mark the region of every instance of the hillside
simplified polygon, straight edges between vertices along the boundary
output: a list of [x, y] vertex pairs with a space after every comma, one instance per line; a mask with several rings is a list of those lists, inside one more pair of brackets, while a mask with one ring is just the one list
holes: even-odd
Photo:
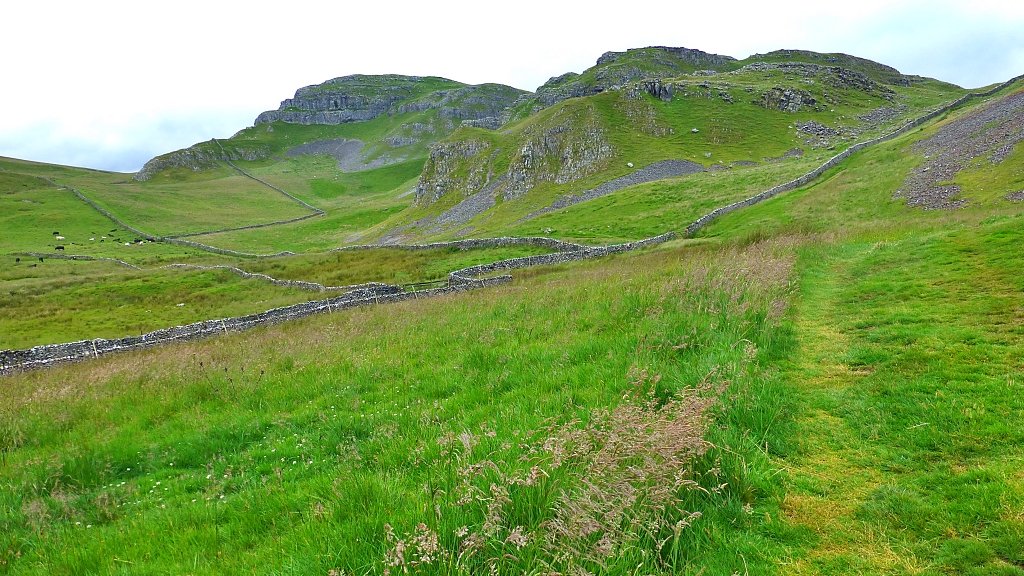
[[[740, 60], [684, 48], [649, 47], [602, 55], [591, 69], [554, 78], [531, 94], [494, 84], [467, 86], [444, 79], [395, 76], [350, 76], [304, 88], [230, 139], [200, 144], [153, 160], [135, 178], [159, 181], [184, 177], [179, 169], [211, 171], [224, 159], [326, 211], [327, 216], [254, 232], [244, 230], [206, 235], [205, 242], [236, 250], [257, 245], [260, 252], [319, 250], [348, 243], [421, 241], [504, 234], [543, 235], [600, 242], [631, 240], [672, 229], [673, 223], [652, 224], [638, 214], [624, 221], [619, 211], [603, 215], [593, 202], [614, 191], [619, 198], [644, 197], [652, 185], [670, 191], [675, 209], [665, 220], [691, 220], [718, 203], [739, 200], [767, 183], [785, 181], [852, 143], [883, 133], [965, 93], [959, 86], [901, 74], [891, 67], [851, 56], [786, 50]], [[725, 194], [708, 195], [707, 189], [726, 188]]]
[[[230, 139], [197, 144], [144, 178], [0, 157], [0, 390], [0, 574], [687, 574], [951, 574], [1024, 576], [1024, 261], [1024, 78], [972, 91], [848, 55], [785, 50], [740, 60], [687, 49], [651, 47], [603, 55], [592, 69], [552, 80], [533, 93], [435, 78], [348, 76], [306, 88]], [[686, 231], [699, 218], [727, 205], [733, 209]]]

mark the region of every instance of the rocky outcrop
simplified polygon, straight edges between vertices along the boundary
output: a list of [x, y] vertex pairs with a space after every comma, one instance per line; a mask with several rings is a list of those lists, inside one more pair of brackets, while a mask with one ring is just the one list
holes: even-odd
[[484, 187], [488, 181], [487, 156], [479, 153], [490, 148], [490, 143], [482, 140], [470, 139], [451, 142], [440, 142], [432, 147], [417, 185], [414, 189], [414, 205], [425, 205], [433, 203], [452, 193], [459, 192], [470, 194]]
[[[733, 57], [707, 53], [699, 50], [677, 47], [654, 46], [621, 52], [607, 52], [600, 57], [594, 66], [580, 74], [570, 72], [550, 79], [536, 90], [536, 94], [522, 96], [503, 116], [506, 122], [524, 110], [533, 113], [567, 99], [585, 97], [620, 88], [627, 84], [643, 80], [656, 80], [675, 77], [699, 70], [727, 71], [739, 66]], [[669, 84], [654, 95], [663, 99], [671, 97]]]
[[[496, 117], [525, 91], [498, 84], [487, 84], [468, 86], [446, 79], [391, 75], [373, 76], [353, 75], [331, 80], [322, 84], [299, 89], [293, 98], [283, 100], [278, 110], [264, 112], [257, 117], [255, 125], [279, 121], [290, 123], [335, 125], [343, 123], [369, 121], [380, 116], [438, 109], [439, 116], [458, 120]], [[431, 90], [439, 84], [446, 87], [440, 90]]]
[[[321, 84], [304, 87], [297, 90], [294, 97], [283, 101], [278, 110], [265, 112], [259, 115], [255, 121], [256, 125], [278, 121], [303, 124], [338, 124], [348, 122], [368, 121], [388, 112], [397, 103], [411, 99], [429, 89], [423, 87], [426, 79], [414, 76], [386, 75], [375, 76], [363, 75], [351, 75], [330, 80]], [[452, 82], [455, 87], [459, 84]]]
[[595, 173], [602, 168], [613, 153], [604, 131], [591, 110], [583, 111], [573, 111], [563, 108], [552, 118], [554, 125], [541, 129], [531, 127], [524, 134], [526, 140], [511, 160], [507, 174], [508, 181], [502, 192], [504, 200], [510, 200], [523, 196], [539, 182], [548, 181], [558, 184], [564, 184], [578, 180]]
[[761, 98], [754, 102], [767, 109], [788, 112], [797, 112], [806, 107], [814, 108], [817, 103], [816, 99], [807, 91], [789, 88], [775, 87], [762, 93]]
[[[777, 60], [788, 60], [795, 64], [817, 64], [821, 66], [845, 69], [870, 77], [879, 82], [890, 85], [899, 86], [910, 86], [913, 78], [902, 74], [895, 68], [869, 60], [840, 53], [820, 53], [803, 50], [779, 50], [770, 53], [751, 56], [748, 60], [758, 62], [769, 62]], [[780, 64], [789, 66], [790, 62], [784, 62]]]
[[[487, 193], [469, 202], [473, 207], [492, 205], [498, 196], [507, 201], [523, 196], [541, 182], [564, 184], [587, 177], [602, 169], [614, 152], [592, 107], [577, 109], [561, 108], [544, 123], [528, 126], [518, 135], [516, 147], [510, 156], [507, 171], [496, 176], [493, 163], [500, 150], [492, 150], [489, 142], [473, 138], [439, 143], [433, 146], [415, 190], [417, 206], [429, 205], [453, 193], [464, 199], [474, 196], [486, 189]], [[457, 210], [462, 216], [477, 209]], [[460, 215], [456, 220], [464, 221]]]
[[224, 148], [206, 142], [150, 159], [132, 179], [139, 181], [147, 181], [154, 175], [164, 170], [177, 167], [184, 168], [197, 172], [218, 166], [218, 162], [243, 160], [248, 161], [255, 161], [264, 159], [269, 156], [269, 151], [266, 147], [244, 148], [229, 146]]

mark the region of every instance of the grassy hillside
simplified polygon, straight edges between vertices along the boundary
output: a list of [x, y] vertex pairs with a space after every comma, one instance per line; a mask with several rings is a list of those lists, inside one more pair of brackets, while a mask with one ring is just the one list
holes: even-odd
[[[10, 159], [0, 159], [0, 163], [8, 173], [17, 173], [32, 177], [45, 176], [57, 184], [73, 187], [126, 223], [149, 234], [158, 236], [183, 234], [284, 220], [310, 214], [309, 210], [285, 196], [226, 167], [198, 174], [180, 171], [167, 177], [167, 181], [133, 182], [130, 175], [28, 162]], [[108, 220], [74, 197], [71, 192], [62, 191], [60, 195], [81, 204], [75, 211], [91, 212], [87, 219], [97, 222], [95, 226], [75, 227], [79, 229], [89, 228], [87, 237], [76, 236], [73, 241], [79, 244], [114, 227], [113, 223], [100, 225], [99, 220]], [[51, 205], [35, 205], [35, 210], [21, 215], [28, 218], [35, 212], [43, 219], [59, 219], [62, 211]], [[15, 194], [4, 194], [7, 202], [21, 191], [9, 190]]]
[[[686, 159], [709, 169], [778, 174], [780, 184], [849, 145], [892, 130], [930, 107], [962, 95], [963, 90], [941, 82], [920, 80], [908, 86], [888, 87], [861, 76], [857, 85], [834, 77], [830, 69], [747, 68], [726, 74], [663, 81], [676, 87], [670, 102], [655, 98], [634, 87], [563, 101], [500, 132], [462, 128], [435, 150], [426, 163], [413, 207], [378, 226], [379, 231], [402, 227], [404, 237], [439, 237], [456, 232], [483, 237], [514, 226], [565, 195], [575, 195], [660, 160]], [[530, 229], [553, 229], [574, 238], [580, 227], [589, 228], [592, 206], [584, 203], [562, 209], [550, 225], [530, 222]], [[445, 213], [470, 196], [493, 189], [494, 206], [457, 225], [442, 225]], [[781, 85], [803, 93], [804, 102], [798, 111], [774, 109], [769, 98]], [[683, 196], [695, 187], [703, 188], [723, 173], [710, 172], [660, 184]], [[680, 223], [695, 219], [706, 211], [707, 203], [677, 211]], [[581, 148], [603, 150], [592, 158], [580, 155]], [[647, 186], [608, 197], [644, 194]], [[805, 162], [784, 156], [797, 148]], [[738, 194], [726, 203], [742, 197], [743, 192], [730, 185], [730, 193]], [[504, 172], [508, 179], [487, 189]], [[609, 236], [626, 237], [624, 231], [614, 229]], [[739, 180], [759, 177], [728, 176]]]
[[134, 270], [111, 261], [77, 261], [8, 256], [0, 276], [0, 349], [13, 349], [93, 338], [116, 338], [204, 320], [257, 313], [276, 307], [337, 295], [337, 292], [318, 292], [277, 286], [263, 279], [248, 279], [224, 269], [165, 268], [168, 263], [198, 266], [230, 266], [282, 280], [298, 280], [330, 286], [344, 286], [377, 281], [396, 285], [443, 281], [452, 270], [503, 259], [545, 253], [550, 250], [528, 246], [466, 250], [448, 249], [409, 251], [383, 249], [314, 254], [258, 260], [205, 255], [181, 255], [154, 257], [140, 262], [144, 269]]
[[[952, 574], [1024, 576], [1024, 396], [1023, 177], [1020, 144], [1024, 82], [889, 141], [855, 154], [809, 185], [723, 216], [697, 234], [638, 252], [518, 271], [509, 285], [436, 298], [351, 309], [242, 333], [0, 377], [0, 573], [377, 574]], [[279, 277], [334, 283], [432, 280], [465, 265], [536, 252], [540, 249], [323, 251], [340, 243], [382, 238], [545, 234], [597, 243], [679, 230], [705, 211], [791, 179], [853, 143], [887, 131], [926, 108], [962, 95], [961, 89], [849, 57], [785, 51], [761, 57], [758, 62], [845, 65], [861, 73], [837, 89], [833, 70], [732, 64], [716, 76], [680, 76], [671, 100], [624, 88], [555, 103], [497, 131], [465, 126], [434, 147], [427, 158], [346, 174], [322, 154], [235, 162], [328, 213], [293, 225], [201, 236], [207, 242], [253, 251], [292, 249], [308, 253], [271, 259], [231, 258], [155, 243], [136, 245], [132, 262], [230, 264]], [[131, 270], [106, 262], [23, 260], [0, 274], [0, 333], [17, 345], [221, 315], [312, 297], [219, 271]], [[76, 235], [104, 221], [83, 202], [24, 171], [0, 172], [8, 235], [4, 258], [52, 242], [57, 223]], [[553, 202], [667, 158], [698, 162], [709, 170], [626, 187], [605, 196], [525, 218]], [[486, 189], [495, 203], [458, 226], [433, 228], [446, 211]], [[117, 177], [54, 167], [57, 182]], [[123, 246], [90, 243], [80, 249], [114, 256]], [[180, 184], [208, 181], [210, 173], [179, 172]], [[801, 110], [783, 111], [799, 88]], [[797, 129], [813, 119], [815, 134]]]
[[[596, 567], [595, 561], [562, 556], [558, 549], [581, 544], [545, 526], [557, 517], [571, 523], [574, 507], [590, 498], [578, 475], [599, 469], [610, 456], [623, 467], [638, 450], [650, 450], [649, 478], [630, 478], [637, 489], [681, 473], [697, 482], [680, 501], [687, 513], [661, 516], [658, 501], [643, 504], [613, 499], [602, 506], [620, 510], [624, 522], [658, 523], [649, 537], [626, 530], [614, 544], [624, 555], [612, 565], [679, 568], [707, 563], [729, 571], [743, 567], [738, 550], [756, 567], [768, 560], [756, 550], [769, 543], [760, 506], [775, 511], [771, 474], [753, 439], [782, 444], [768, 424], [779, 409], [780, 382], [757, 366], [785, 352], [788, 334], [775, 324], [791, 261], [784, 247], [736, 251], [728, 262], [678, 249], [534, 273], [513, 287], [468, 296], [354, 311], [241, 336], [149, 352], [126, 373], [127, 356], [5, 380], [13, 401], [4, 410], [8, 442], [4, 477], [19, 478], [14, 489], [0, 489], [12, 553], [4, 558], [16, 571], [60, 573], [117, 570], [108, 550], [140, 570], [322, 572], [332, 569], [381, 572], [396, 560], [388, 534], [438, 535], [438, 549], [404, 557], [422, 571], [457, 564], [475, 572], [496, 561], [525, 569], [541, 561]], [[658, 445], [638, 436], [603, 445], [605, 457], [580, 451], [584, 424], [653, 425], [664, 416], [679, 423]], [[59, 404], [42, 400], [33, 390], [59, 373], [78, 383], [80, 370], [99, 370], [123, 384], [115, 388], [100, 384], [102, 401], [68, 391]], [[677, 393], [705, 398], [709, 411], [693, 410], [687, 399], [659, 408], [645, 404], [649, 398], [667, 400]], [[659, 451], [676, 448], [703, 455], [693, 463], [662, 458]], [[661, 557], [644, 557], [639, 551], [666, 537], [674, 540]], [[600, 488], [621, 499], [622, 480], [609, 471]], [[625, 393], [637, 406], [605, 415], [601, 407], [619, 404]], [[548, 436], [563, 438], [564, 448], [543, 447]], [[476, 553], [458, 555], [467, 536]], [[703, 429], [715, 430], [707, 439], [730, 450], [703, 443]], [[33, 455], [50, 454], [42, 467], [33, 464]], [[31, 484], [41, 488], [30, 497], [22, 492]], [[785, 553], [776, 543], [769, 553]]]

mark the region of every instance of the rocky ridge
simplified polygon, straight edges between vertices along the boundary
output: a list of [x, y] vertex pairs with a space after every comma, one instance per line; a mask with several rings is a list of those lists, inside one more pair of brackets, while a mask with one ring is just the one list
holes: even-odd
[[212, 140], [180, 150], [156, 157], [147, 162], [140, 171], [132, 177], [137, 181], [145, 181], [150, 179], [156, 174], [169, 168], [180, 167], [197, 172], [218, 166], [218, 162], [243, 160], [250, 161], [262, 160], [269, 156], [269, 150], [263, 146], [252, 148], [242, 148], [231, 146], [224, 148], [212, 145]]
[[[392, 75], [373, 76], [352, 75], [333, 79], [324, 83], [299, 89], [293, 98], [282, 101], [279, 109], [261, 113], [255, 121], [256, 125], [280, 121], [290, 123], [335, 125], [344, 123], [369, 121], [381, 116], [437, 109], [439, 117], [475, 120], [496, 117], [524, 92], [514, 88], [498, 84], [466, 85], [445, 79]], [[444, 87], [438, 90], [430, 89], [439, 85]]]

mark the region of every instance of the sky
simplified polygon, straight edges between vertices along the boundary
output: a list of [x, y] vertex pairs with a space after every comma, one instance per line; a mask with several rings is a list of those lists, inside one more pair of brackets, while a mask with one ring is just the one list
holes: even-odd
[[848, 53], [882, 62], [907, 73], [933, 77], [973, 89], [1024, 74], [1024, 1], [903, 1], [859, 0], [854, 3], [790, 0], [784, 3], [686, 0], [629, 2], [534, 0], [494, 3], [443, 0], [274, 3], [258, 1], [177, 0], [173, 2], [57, 1], [7, 2], [0, 51], [5, 56], [0, 76], [0, 155], [130, 173], [154, 156], [215, 137], [224, 138], [251, 124], [260, 111], [276, 108], [298, 88], [343, 75], [391, 73], [441, 76], [468, 83], [498, 82], [531, 91], [554, 75], [587, 69], [605, 51], [655, 45], [682, 46], [741, 58], [782, 48]]

